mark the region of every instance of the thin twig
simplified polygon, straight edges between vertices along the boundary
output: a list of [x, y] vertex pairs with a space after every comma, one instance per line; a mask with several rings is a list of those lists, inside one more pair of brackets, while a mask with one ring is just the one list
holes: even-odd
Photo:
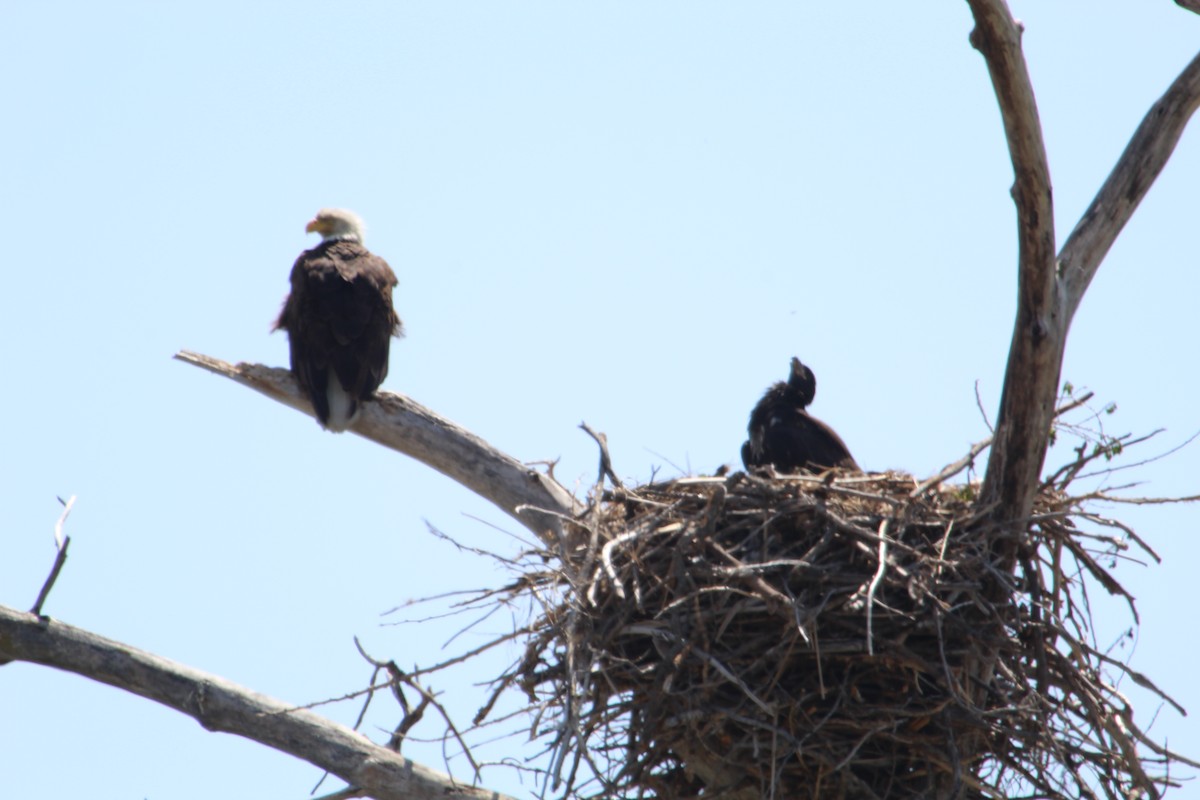
[[909, 497], [914, 499], [924, 494], [932, 488], [942, 483], [972, 465], [976, 457], [985, 449], [991, 445], [993, 439], [989, 438], [973, 444], [965, 456], [946, 466], [936, 474], [921, 483], [909, 493]]
[[985, 426], [989, 431], [989, 433], [994, 434], [994, 428], [983, 405], [982, 398], [980, 392], [980, 383], [977, 379], [974, 384], [974, 394], [976, 405]]
[[598, 483], [602, 482], [606, 475], [615, 487], [623, 489], [624, 485], [613, 469], [607, 443], [607, 437], [604, 433], [595, 431], [585, 422], [580, 422], [579, 428], [585, 431], [598, 445], [600, 452], [600, 459]]
[[868, 588], [866, 600], [866, 636], [868, 655], [874, 655], [873, 632], [873, 610], [876, 592], [886, 572], [888, 557], [889, 533], [893, 518], [889, 517], [881, 522], [879, 529], [878, 566]]
[[[464, 738], [444, 707], [436, 699], [433, 693], [417, 682], [413, 676], [398, 666], [394, 660], [378, 660], [369, 655], [356, 638], [355, 643], [360, 655], [374, 666], [384, 670], [391, 676], [397, 699], [405, 714], [401, 722], [392, 735], [388, 748], [398, 752], [407, 733], [422, 717], [427, 707], [432, 705], [442, 717], [447, 729], [458, 743], [464, 756], [472, 768], [476, 781], [480, 778], [481, 770]], [[410, 712], [407, 701], [399, 690], [400, 684], [405, 684], [422, 696], [422, 702]]]
[[64, 508], [55, 526], [54, 535], [56, 546], [56, 556], [50, 572], [39, 593], [30, 613], [40, 616], [43, 607], [65, 563], [70, 542], [70, 537], [63, 534], [65, 523], [76, 500], [76, 496], [71, 496], [66, 502], [58, 498]]

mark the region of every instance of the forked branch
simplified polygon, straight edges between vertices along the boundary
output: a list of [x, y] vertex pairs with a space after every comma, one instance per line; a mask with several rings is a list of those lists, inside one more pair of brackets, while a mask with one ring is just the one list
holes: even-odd
[[1146, 116], [1102, 188], [1056, 258], [1051, 185], [1035, 99], [1020, 45], [1021, 29], [1003, 0], [967, 0], [977, 23], [970, 40], [985, 58], [1001, 111], [1015, 175], [1013, 193], [1017, 208], [1019, 249], [1018, 307], [993, 444], [980, 501], [995, 506], [994, 520], [1005, 522], [1022, 519], [1029, 515], [1047, 449], [1050, 426], [1070, 322], [1101, 261], [1168, 160], [1187, 123], [1200, 104], [1200, 56], [1193, 60]]

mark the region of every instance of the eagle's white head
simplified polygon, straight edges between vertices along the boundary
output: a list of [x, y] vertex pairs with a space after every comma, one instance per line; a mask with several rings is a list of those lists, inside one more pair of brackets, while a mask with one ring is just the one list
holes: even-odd
[[321, 209], [313, 219], [306, 225], [306, 232], [320, 234], [325, 242], [333, 240], [363, 242], [365, 226], [361, 218], [353, 212], [345, 209]]

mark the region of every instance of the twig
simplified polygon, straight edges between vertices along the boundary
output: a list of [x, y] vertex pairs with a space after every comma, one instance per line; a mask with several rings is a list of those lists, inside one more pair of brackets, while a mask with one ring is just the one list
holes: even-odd
[[578, 427], [585, 431], [597, 444], [600, 450], [600, 459], [598, 483], [602, 483], [604, 477], [607, 476], [614, 486], [620, 489], [624, 489], [624, 485], [613, 469], [607, 443], [607, 437], [604, 433], [595, 431], [585, 422], [581, 422]]
[[982, 399], [979, 388], [980, 380], [976, 380], [974, 384], [974, 395], [977, 408], [984, 423], [988, 429], [990, 434], [994, 434], [994, 428], [983, 405]]
[[[391, 680], [379, 686], [375, 682], [382, 670], [379, 666], [375, 666], [372, 676], [369, 680], [366, 689], [355, 693], [355, 696], [362, 694], [365, 699], [353, 726], [351, 730], [358, 731], [364, 720], [376, 690], [380, 688], [384, 688], [394, 685]], [[362, 792], [358, 787], [349, 787], [326, 797], [330, 798], [345, 797], [356, 797]], [[315, 793], [324, 783], [331, 773], [325, 771], [309, 793]], [[354, 637], [354, 643], [360, 654], [365, 658], [367, 657], [357, 637]], [[392, 746], [395, 742], [395, 736], [387, 745], [396, 752], [400, 752], [400, 746]], [[407, 716], [408, 706], [401, 693], [399, 699]], [[306, 708], [311, 708], [315, 705], [307, 705]]]
[[876, 591], [883, 579], [887, 568], [889, 533], [893, 518], [887, 517], [881, 523], [879, 529], [878, 566], [868, 588], [866, 600], [866, 638], [868, 655], [874, 656], [873, 635], [873, 610]]
[[[387, 746], [396, 752], [401, 752], [403, 742], [408, 733], [422, 718], [427, 707], [434, 702], [431, 694], [427, 692], [392, 660], [382, 661], [374, 658], [367, 653], [356, 636], [354, 642], [360, 656], [374, 667], [376, 676], [381, 671], [386, 672], [390, 678], [388, 683], [403, 713], [402, 719], [392, 734]], [[412, 709], [400, 686], [402, 682], [414, 688], [421, 694], [422, 700], [416, 709]], [[374, 690], [368, 695], [355, 726], [356, 730], [364, 717]], [[466, 746], [459, 736], [459, 741], [467, 758], [472, 764], [478, 777], [479, 771]], [[457, 735], [457, 731], [447, 718], [447, 726]], [[370, 682], [374, 685], [374, 674]]]
[[508, 641], [516, 639], [530, 632], [528, 628], [521, 628], [497, 637], [471, 650], [429, 667], [415, 670], [410, 674], [414, 677], [440, 671], [456, 664], [465, 662], [478, 655]]
[[633, 530], [622, 534], [614, 538], [605, 544], [601, 550], [601, 559], [605, 573], [610, 580], [614, 591], [620, 599], [625, 599], [626, 593], [612, 561], [612, 553], [614, 549], [639, 536], [641, 531]]
[[777, 709], [760, 698], [739, 676], [735, 674], [715, 656], [699, 648], [692, 648], [692, 650], [699, 658], [708, 663], [727, 680], [735, 685], [757, 706], [768, 715], [774, 715]]
[[1094, 392], [1089, 390], [1068, 402], [1058, 407], [1055, 412], [1055, 419], [1084, 405], [1094, 397]]
[[1088, 496], [1108, 502], [1131, 505], [1149, 505], [1191, 503], [1200, 501], [1200, 494], [1177, 497], [1142, 497], [1126, 498], [1118, 497], [1105, 493], [1097, 493]]
[[[1181, 450], [1200, 437], [1200, 432], [1196, 432], [1178, 445], [1148, 458], [1138, 461], [1078, 475], [1079, 480], [1100, 475], [1106, 475], [1135, 468], [1161, 460]], [[1144, 436], [1126, 441], [1125, 436], [1120, 440], [1123, 448], [1149, 439], [1166, 431], [1160, 428]]]
[[1095, 460], [1102, 458], [1111, 458], [1118, 447], [1122, 450], [1153, 438], [1165, 430], [1160, 428], [1134, 439], [1130, 433], [1119, 437], [1109, 437], [1093, 444], [1090, 450], [1088, 446], [1090, 442], [1085, 439], [1074, 449], [1077, 455], [1076, 460], [1062, 466], [1041, 484], [1043, 490], [1055, 488], [1059, 491], [1065, 491], [1072, 482], [1100, 475], [1107, 475], [1157, 461], [1183, 448], [1200, 435], [1196, 433], [1186, 441], [1172, 449], [1132, 464], [1125, 464], [1085, 473], [1081, 471]]
[[921, 483], [909, 493], [909, 497], [913, 499], [919, 497], [932, 488], [947, 480], [973, 464], [976, 457], [993, 442], [990, 437], [973, 445], [965, 456], [946, 466], [936, 474]]
[[66, 520], [70, 513], [76, 500], [76, 496], [72, 496], [65, 502], [59, 498], [59, 502], [64, 506], [63, 510], [55, 526], [54, 535], [56, 546], [56, 557], [51, 570], [39, 593], [30, 613], [40, 616], [43, 607], [66, 561], [70, 538], [63, 533]]
[[[283, 713], [290, 713], [296, 710], [310, 710], [329, 705], [333, 705], [366, 696], [371, 696], [374, 692], [391, 687], [391, 679], [375, 683], [373, 678], [371, 682], [365, 687], [348, 692], [336, 697], [332, 697], [288, 707]], [[357, 730], [362, 720], [361, 715], [352, 729]]]

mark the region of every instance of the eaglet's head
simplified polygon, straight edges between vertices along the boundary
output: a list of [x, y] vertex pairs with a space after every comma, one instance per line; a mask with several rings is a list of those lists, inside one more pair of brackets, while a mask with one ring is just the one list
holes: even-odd
[[788, 384], [791, 389], [796, 392], [802, 405], [806, 406], [814, 400], [816, 388], [816, 381], [813, 372], [797, 358], [792, 357]]
[[345, 209], [322, 209], [317, 214], [306, 226], [306, 232], [320, 234], [324, 240], [343, 239], [362, 242], [365, 226], [361, 218], [353, 212]]

